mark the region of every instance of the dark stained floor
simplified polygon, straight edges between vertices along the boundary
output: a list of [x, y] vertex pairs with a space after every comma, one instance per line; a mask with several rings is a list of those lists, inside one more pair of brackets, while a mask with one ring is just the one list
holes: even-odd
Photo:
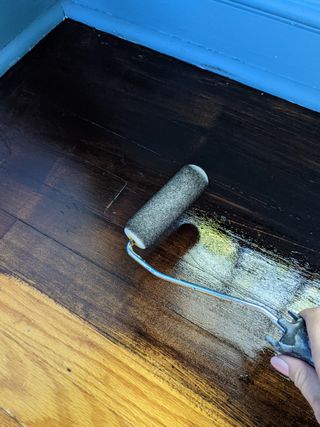
[[186, 396], [191, 389], [198, 397], [196, 404], [209, 414], [222, 409], [233, 421], [233, 426], [279, 426], [315, 426], [311, 412], [292, 384], [273, 372], [269, 365], [271, 352], [263, 336], [276, 333], [270, 322], [257, 313], [164, 284], [145, 273], [126, 256], [123, 228], [129, 217], [185, 163], [194, 163], [204, 167], [210, 178], [210, 187], [184, 218], [199, 230], [185, 226], [148, 254], [148, 259], [160, 269], [242, 296], [263, 302], [282, 315], [289, 309], [298, 310], [320, 303], [320, 220], [320, 120], [318, 114], [173, 59], [68, 20], [62, 24], [0, 80], [0, 265], [3, 271], [16, 274], [93, 325], [104, 335], [142, 357], [150, 368]]

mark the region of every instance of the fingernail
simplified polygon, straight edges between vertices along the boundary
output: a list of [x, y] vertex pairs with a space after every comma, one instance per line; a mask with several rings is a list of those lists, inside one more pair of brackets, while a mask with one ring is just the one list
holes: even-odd
[[283, 375], [288, 377], [289, 375], [289, 367], [287, 363], [282, 359], [279, 357], [275, 356], [271, 358], [271, 364], [274, 368], [275, 369]]

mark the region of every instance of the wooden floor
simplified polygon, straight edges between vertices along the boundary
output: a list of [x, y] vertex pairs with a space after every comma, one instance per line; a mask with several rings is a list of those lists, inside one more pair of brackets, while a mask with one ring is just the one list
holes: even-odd
[[273, 353], [264, 340], [265, 334], [277, 335], [273, 325], [259, 314], [229, 303], [217, 301], [154, 279], [126, 256], [123, 228], [129, 217], [185, 163], [195, 163], [205, 168], [211, 181], [207, 191], [184, 217], [186, 224], [145, 256], [161, 270], [267, 304], [279, 314], [320, 304], [320, 167], [320, 115], [239, 84], [68, 20], [56, 29], [0, 80], [0, 270], [0, 426], [127, 426], [279, 426], [316, 426], [312, 413], [294, 386], [271, 369], [268, 361]]

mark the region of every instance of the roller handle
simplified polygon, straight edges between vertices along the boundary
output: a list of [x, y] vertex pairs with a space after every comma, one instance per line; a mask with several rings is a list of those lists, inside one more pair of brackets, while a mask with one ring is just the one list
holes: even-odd
[[309, 339], [305, 322], [303, 318], [298, 314], [288, 311], [293, 320], [294, 321], [290, 322], [284, 319], [279, 319], [278, 322], [283, 330], [283, 336], [277, 341], [269, 336], [266, 337], [267, 341], [271, 344], [276, 351], [281, 354], [291, 356], [302, 360], [308, 363], [310, 366], [315, 367], [312, 357]]

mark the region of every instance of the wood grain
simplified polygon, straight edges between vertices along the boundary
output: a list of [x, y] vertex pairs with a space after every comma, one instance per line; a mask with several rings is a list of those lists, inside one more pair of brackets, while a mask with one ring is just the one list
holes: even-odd
[[[319, 135], [318, 115], [271, 96], [264, 94], [231, 81], [150, 51], [90, 30], [81, 32], [70, 23], [59, 28], [55, 34], [51, 34], [37, 51], [35, 60], [28, 68], [27, 75], [19, 90], [29, 98], [24, 105], [41, 103], [44, 115], [51, 119], [50, 110], [54, 107], [63, 112], [65, 121], [78, 119], [108, 130], [131, 144], [139, 145], [168, 161], [180, 164], [192, 162], [204, 167], [212, 179], [211, 192], [225, 200], [247, 210], [246, 223], [251, 226], [255, 225], [274, 230], [276, 234], [314, 250], [319, 250], [319, 224], [315, 212], [319, 212], [320, 204], [317, 196], [319, 188], [319, 155], [317, 142]], [[226, 216], [220, 203], [215, 203], [217, 213], [237, 222], [240, 216], [244, 219], [241, 210], [228, 207]], [[77, 125], [66, 127], [72, 134], [73, 149], [81, 144], [75, 142], [75, 138], [82, 139], [81, 129], [76, 129]], [[29, 128], [39, 115], [23, 112], [22, 120], [29, 116]], [[80, 64], [76, 73], [71, 71], [74, 63]], [[55, 130], [61, 130], [61, 113]], [[243, 228], [233, 223], [233, 227], [243, 233]], [[40, 56], [46, 56], [46, 61], [39, 61]], [[74, 47], [81, 36], [83, 42]], [[318, 265], [318, 257], [314, 255], [314, 262]], [[60, 44], [66, 53], [61, 55]], [[161, 168], [164, 173], [169, 166]], [[46, 84], [50, 75], [50, 85]], [[145, 168], [145, 163], [140, 163], [141, 167]]]
[[[98, 327], [101, 332], [142, 357], [147, 365], [161, 378], [168, 382], [184, 396], [188, 398], [190, 391], [201, 398], [197, 405], [207, 412], [214, 415], [216, 406], [223, 409], [230, 419], [239, 420], [240, 424], [251, 426], [266, 419], [269, 425], [277, 425], [274, 413], [285, 413], [283, 425], [304, 425], [306, 419], [311, 426], [314, 418], [294, 387], [269, 369], [269, 355], [263, 338], [266, 333], [275, 333], [270, 324], [250, 310], [236, 309], [232, 305], [224, 304], [156, 282], [128, 260], [128, 282], [123, 280], [71, 251], [28, 226], [18, 221], [0, 242], [0, 262], [6, 268], [33, 282], [35, 286]], [[270, 273], [275, 280], [274, 268], [280, 268], [262, 259], [255, 267], [255, 274], [250, 277], [243, 268], [237, 272], [243, 277], [242, 296], [253, 296], [249, 292], [260, 292], [260, 296], [269, 299], [269, 304], [274, 303], [279, 309], [287, 307], [299, 308], [299, 304], [313, 305], [318, 294], [314, 291], [315, 282], [305, 283], [306, 300], [296, 299], [292, 293], [294, 283], [289, 277], [294, 276], [297, 284], [302, 284], [294, 271], [279, 269], [283, 276], [276, 280], [282, 285], [286, 285], [280, 296], [269, 292], [269, 279], [263, 278]], [[179, 274], [183, 275], [183, 269], [194, 277], [203, 280], [207, 278], [204, 270], [200, 269], [200, 276], [196, 276], [198, 269], [180, 254]], [[170, 267], [160, 250], [150, 261], [164, 269]], [[175, 248], [191, 238], [188, 232], [186, 236], [176, 235]], [[228, 281], [229, 291], [238, 292], [235, 285]], [[193, 255], [199, 261], [205, 252], [201, 251], [198, 255], [193, 251]], [[253, 281], [249, 288], [244, 285], [249, 280]], [[215, 257], [209, 260], [216, 268]], [[253, 266], [248, 265], [249, 272]], [[254, 262], [259, 262], [259, 256]]]
[[0, 409], [0, 422], [2, 427], [21, 427], [21, 425], [11, 414], [6, 411], [5, 411], [2, 409]]
[[244, 297], [261, 301], [283, 316], [289, 308], [296, 310], [320, 303], [318, 193], [320, 189], [318, 129], [318, 115], [223, 78], [69, 21], [62, 24], [0, 81], [0, 220], [0, 265], [4, 272], [15, 274], [97, 328], [99, 333], [133, 356], [141, 358], [145, 368], [162, 383], [169, 384], [183, 400], [213, 419], [224, 414], [226, 426], [278, 426], [280, 418], [284, 427], [315, 426], [312, 413], [294, 386], [272, 371], [268, 363], [272, 352], [263, 338], [267, 333], [274, 335], [275, 331], [268, 321], [254, 312], [179, 289], [155, 279], [125, 256], [123, 227], [130, 216], [186, 162], [198, 163], [206, 168], [211, 182], [209, 189], [185, 216], [186, 225], [144, 256], [159, 269]]
[[14, 223], [16, 219], [17, 218], [15, 218], [8, 214], [3, 211], [0, 211], [0, 238], [4, 236], [4, 235], [10, 228]]
[[[210, 419], [197, 408], [195, 404], [187, 400], [148, 370], [141, 360], [128, 351], [103, 338], [94, 330], [78, 318], [57, 305], [45, 296], [15, 278], [1, 275], [0, 280], [1, 303], [0, 308], [1, 363], [0, 368], [0, 405], [17, 418], [21, 424], [31, 426], [65, 426], [138, 425], [142, 426], [161, 425], [195, 425], [233, 425], [217, 407], [215, 418]], [[17, 424], [6, 422], [8, 426]]]

